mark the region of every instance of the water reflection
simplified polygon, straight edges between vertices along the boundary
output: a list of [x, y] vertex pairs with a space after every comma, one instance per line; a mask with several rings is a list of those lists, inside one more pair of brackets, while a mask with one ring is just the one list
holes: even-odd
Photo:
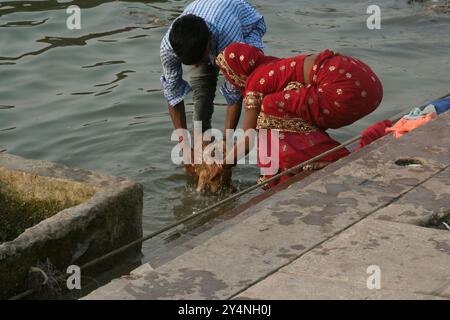
[[10, 105], [0, 105], [0, 110], [5, 110], [14, 108], [14, 106]]
[[[117, 2], [113, 0], [88, 0], [90, 1], [82, 0], [62, 1], [48, 0], [28, 1], [3, 1], [0, 5], [0, 16], [12, 13], [25, 12], [29, 12], [59, 10], [67, 8], [70, 5], [77, 5], [82, 9], [86, 9], [93, 8], [106, 3]], [[141, 0], [137, 1], [129, 0], [121, 0], [121, 2], [128, 2], [133, 3], [137, 2], [146, 4], [149, 3], [160, 3], [167, 2], [167, 0]]]
[[0, 129], [0, 132], [11, 131], [17, 128], [15, 127], [10, 127], [8, 128]]
[[101, 120], [85, 124], [81, 125], [84, 127], [87, 127], [99, 125], [103, 124], [109, 121], [106, 119], [102, 120]]
[[40, 21], [23, 21], [11, 22], [1, 25], [0, 24], [0, 28], [3, 27], [7, 28], [8, 27], [17, 27], [26, 26], [24, 27], [33, 26], [37, 26], [43, 24], [48, 21], [48, 18], [47, 18]]
[[121, 71], [121, 72], [116, 74], [116, 79], [110, 82], [102, 84], [98, 84], [94, 86], [96, 87], [107, 86], [115, 83], [125, 79], [129, 76], [126, 75], [129, 73], [134, 73], [137, 71], [129, 70], [124, 70], [126, 71]]
[[87, 43], [87, 41], [112, 35], [124, 32], [127, 32], [136, 29], [136, 27], [128, 27], [120, 29], [101, 33], [94, 33], [83, 36], [76, 38], [48, 37], [48, 36], [42, 39], [36, 40], [36, 42], [48, 43], [51, 45], [44, 48], [34, 51], [28, 52], [16, 57], [0, 57], [0, 61], [3, 60], [18, 60], [28, 56], [33, 56], [42, 54], [52, 49], [63, 47], [72, 46], [85, 46]]
[[122, 64], [126, 63], [126, 62], [122, 60], [120, 61], [107, 61], [96, 63], [93, 65], [86, 66], [82, 66], [82, 68], [93, 68], [101, 66], [111, 65], [116, 64]]

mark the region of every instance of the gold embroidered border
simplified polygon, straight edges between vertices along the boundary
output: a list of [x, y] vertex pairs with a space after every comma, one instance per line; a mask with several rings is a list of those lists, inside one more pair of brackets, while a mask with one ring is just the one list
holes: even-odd
[[284, 89], [284, 91], [293, 90], [300, 89], [298, 88], [304, 87], [304, 84], [300, 83], [302, 82], [293, 81], [295, 82], [290, 82]]
[[235, 74], [235, 72], [230, 67], [227, 62], [224, 53], [220, 53], [217, 57], [216, 59], [216, 63], [221, 69], [225, 71], [230, 78], [241, 88], [245, 88], [245, 83], [247, 79], [246, 75], [242, 78]]
[[283, 132], [302, 133], [309, 133], [317, 131], [317, 127], [314, 126], [308, 122], [301, 118], [283, 118], [266, 115], [264, 112], [260, 112], [257, 122], [257, 129], [277, 129]]
[[244, 105], [245, 109], [257, 109], [261, 108], [264, 96], [262, 93], [254, 91], [251, 91], [247, 93], [244, 99]]

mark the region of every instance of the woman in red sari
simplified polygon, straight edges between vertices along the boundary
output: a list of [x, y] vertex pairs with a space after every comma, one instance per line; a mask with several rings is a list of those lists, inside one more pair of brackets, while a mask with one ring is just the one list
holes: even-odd
[[[315, 55], [301, 55], [283, 59], [267, 56], [259, 49], [243, 43], [233, 43], [217, 56], [216, 63], [226, 77], [243, 95], [245, 112], [244, 129], [267, 129], [270, 135], [272, 130], [279, 130], [280, 147], [279, 153], [280, 172], [286, 170], [339, 145], [324, 130], [331, 128], [335, 129], [351, 124], [375, 110], [381, 102], [383, 94], [381, 82], [372, 70], [365, 64], [357, 59], [327, 50]], [[319, 163], [313, 164], [310, 169], [320, 168], [349, 154], [348, 150], [342, 149], [321, 159]], [[237, 163], [237, 145], [228, 155], [226, 163]], [[259, 142], [259, 152], [269, 146]], [[284, 177], [277, 182], [269, 184], [271, 187], [289, 177]], [[247, 153], [249, 148], [248, 138], [245, 142]], [[270, 166], [259, 161], [259, 167]], [[263, 176], [263, 180], [269, 177]]]

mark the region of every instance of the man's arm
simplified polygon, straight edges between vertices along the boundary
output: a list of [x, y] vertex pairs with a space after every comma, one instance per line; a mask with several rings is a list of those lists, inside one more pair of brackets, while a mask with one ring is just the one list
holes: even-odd
[[186, 155], [185, 153], [185, 161], [184, 159], [186, 173], [189, 175], [195, 175], [195, 169], [193, 163], [194, 156], [194, 152], [188, 140], [187, 131], [187, 127], [185, 109], [184, 101], [181, 102], [174, 106], [168, 106], [170, 116], [175, 129], [183, 129], [178, 131], [178, 136], [179, 142], [184, 150], [190, 150], [190, 154]]
[[175, 129], [187, 129], [187, 127], [185, 109], [184, 101], [181, 101], [181, 102], [174, 106], [173, 107], [169, 105], [168, 107], [170, 116]]
[[242, 106], [242, 99], [236, 103], [228, 106], [226, 115], [225, 124], [225, 130], [230, 129], [231, 129], [235, 130], [239, 122]]
[[261, 18], [258, 22], [251, 26], [251, 29], [249, 33], [244, 35], [243, 38], [243, 42], [250, 45], [254, 46], [262, 50], [264, 50], [264, 44], [262, 39], [265, 34], [267, 30], [265, 22], [263, 17], [261, 17]]
[[183, 75], [182, 64], [174, 52], [169, 42], [167, 33], [161, 43], [160, 54], [163, 70], [163, 74], [161, 77], [161, 81], [163, 89], [164, 95], [169, 104], [169, 112], [175, 129], [186, 129], [186, 120], [184, 104], [183, 100], [187, 93], [191, 92], [191, 89], [187, 82], [183, 80], [182, 75]]
[[[163, 39], [161, 45], [160, 53], [163, 70], [163, 74], [161, 77], [161, 82], [163, 87], [164, 95], [169, 104], [168, 109], [173, 125], [175, 129], [185, 129], [178, 132], [178, 137], [183, 146], [191, 148], [186, 135], [187, 126], [184, 101], [185, 96], [191, 89], [187, 82], [182, 79], [182, 67], [181, 63], [173, 51], [166, 35]], [[187, 173], [193, 175], [193, 166], [186, 161], [185, 162], [185, 168]], [[190, 159], [192, 159], [192, 150]]]

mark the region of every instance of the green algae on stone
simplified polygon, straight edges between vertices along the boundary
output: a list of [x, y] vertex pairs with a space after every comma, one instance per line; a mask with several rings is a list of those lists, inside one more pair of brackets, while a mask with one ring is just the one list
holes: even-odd
[[96, 189], [83, 187], [79, 184], [67, 181], [43, 177], [39, 177], [12, 171], [0, 170], [0, 243], [13, 240], [27, 229], [67, 208], [75, 206], [95, 195]]
[[78, 204], [76, 203], [65, 202], [52, 199], [42, 199], [34, 198], [26, 200], [22, 199], [18, 193], [12, 190], [9, 190], [0, 184], [0, 243], [6, 241], [11, 241], [27, 229], [37, 224], [41, 221], [52, 216], [61, 210]]

